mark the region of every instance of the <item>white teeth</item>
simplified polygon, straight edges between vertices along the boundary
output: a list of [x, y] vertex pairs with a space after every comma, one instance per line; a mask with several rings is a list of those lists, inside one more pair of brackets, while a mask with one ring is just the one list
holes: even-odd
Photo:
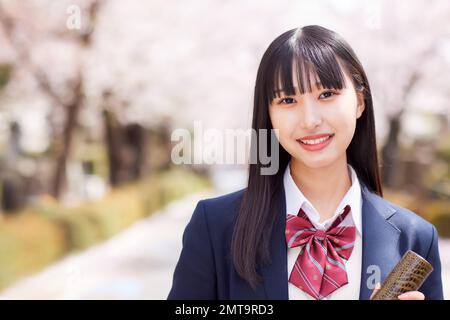
[[323, 142], [327, 140], [331, 137], [331, 135], [329, 136], [318, 139], [310, 140], [300, 140], [302, 143], [310, 145], [318, 144]]

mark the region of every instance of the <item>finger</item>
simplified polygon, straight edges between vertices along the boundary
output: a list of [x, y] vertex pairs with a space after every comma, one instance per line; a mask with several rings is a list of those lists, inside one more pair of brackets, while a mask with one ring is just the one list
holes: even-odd
[[401, 295], [400, 295], [397, 297], [401, 300], [425, 300], [425, 297], [423, 293], [418, 291], [408, 291], [410, 292], [406, 292]]
[[371, 295], [370, 298], [371, 300], [375, 294], [380, 290], [381, 286], [379, 282], [375, 285], [375, 286], [374, 290]]

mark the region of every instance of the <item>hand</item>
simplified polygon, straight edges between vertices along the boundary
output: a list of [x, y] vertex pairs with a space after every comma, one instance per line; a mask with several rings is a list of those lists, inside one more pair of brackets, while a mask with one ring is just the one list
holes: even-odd
[[[423, 293], [418, 291], [408, 291], [398, 296], [398, 299], [401, 300], [425, 300], [425, 297]], [[371, 301], [376, 292], [378, 292], [381, 286], [380, 283], [377, 283], [374, 290], [371, 295], [370, 297]]]

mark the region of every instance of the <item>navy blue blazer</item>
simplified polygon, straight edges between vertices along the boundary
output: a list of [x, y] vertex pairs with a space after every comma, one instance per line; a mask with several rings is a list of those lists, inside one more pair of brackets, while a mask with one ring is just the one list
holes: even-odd
[[[272, 233], [271, 250], [272, 264], [259, 268], [258, 273], [265, 279], [255, 290], [236, 273], [230, 257], [230, 247], [234, 220], [245, 189], [218, 197], [199, 201], [183, 234], [183, 247], [173, 275], [173, 283], [167, 299], [233, 299], [237, 300], [262, 299], [288, 300], [287, 246], [285, 240], [285, 228], [286, 216], [284, 187], [276, 199], [277, 213], [278, 217]], [[428, 260], [435, 269], [420, 289], [427, 299], [443, 299], [443, 295], [437, 231], [434, 226], [409, 210], [393, 204], [371, 192], [361, 183], [363, 203], [362, 209], [363, 249], [360, 295], [361, 300], [369, 300], [373, 286], [373, 265], [378, 266], [382, 282], [407, 250], [412, 250]]]

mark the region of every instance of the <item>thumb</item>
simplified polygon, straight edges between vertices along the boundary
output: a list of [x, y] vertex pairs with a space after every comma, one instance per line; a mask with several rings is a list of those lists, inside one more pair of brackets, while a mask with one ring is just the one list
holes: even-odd
[[375, 287], [370, 297], [370, 300], [372, 300], [373, 296], [380, 290], [381, 286], [382, 285], [378, 282], [375, 286]]

